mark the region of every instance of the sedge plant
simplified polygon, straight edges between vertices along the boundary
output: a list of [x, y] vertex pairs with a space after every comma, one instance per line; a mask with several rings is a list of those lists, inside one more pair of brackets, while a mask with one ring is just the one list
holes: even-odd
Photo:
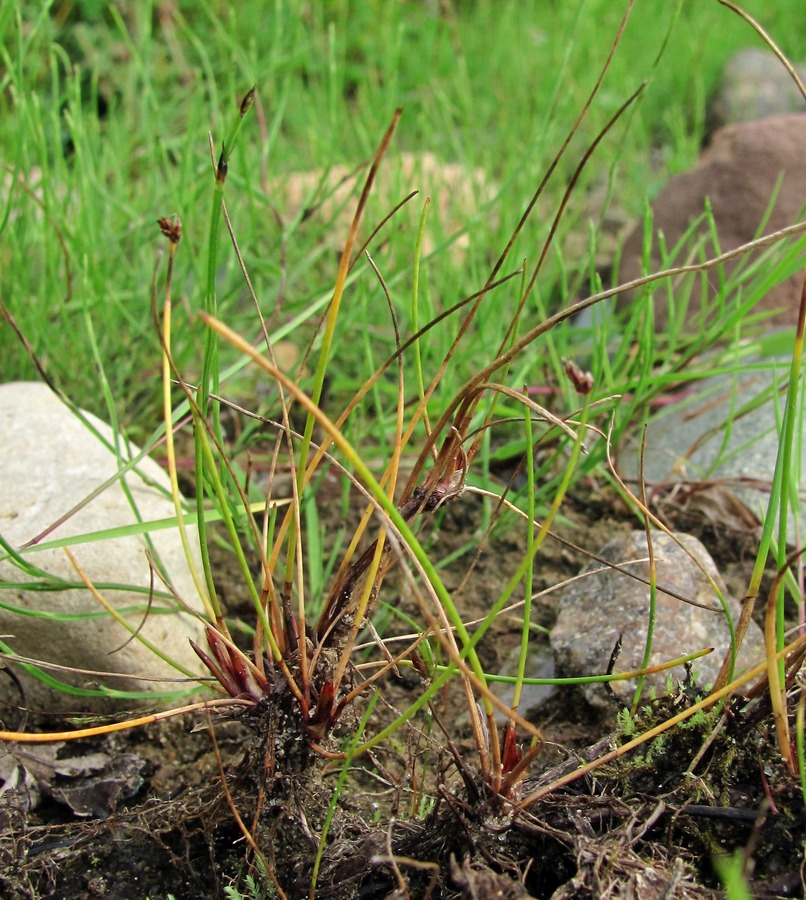
[[[364, 205], [397, 123], [396, 115], [375, 156], [347, 239], [325, 321], [312, 388], [308, 395], [272, 361], [270, 341], [268, 359], [216, 318], [215, 281], [222, 218], [230, 225], [223, 199], [231, 152], [254, 93], [246, 96], [214, 162], [214, 186], [208, 249], [206, 310], [201, 316], [209, 328], [200, 383], [192, 388], [176, 369], [171, 356], [170, 289], [167, 293], [162, 323], [167, 447], [175, 503], [179, 506], [172, 433], [177, 413], [171, 408], [170, 377], [181, 384], [193, 420], [196, 446], [197, 520], [202, 536], [202, 573], [193, 573], [206, 610], [209, 651], [196, 650], [225, 693], [244, 705], [258, 704], [271, 694], [270, 685], [280, 676], [299, 707], [304, 731], [315, 743], [327, 737], [347, 705], [386, 671], [384, 667], [366, 683], [339, 696], [360, 629], [369, 618], [386, 570], [403, 555], [408, 555], [430, 591], [437, 612], [432, 624], [451, 660], [413, 711], [458, 669], [462, 673], [485, 781], [502, 789], [502, 755], [492, 715], [495, 702], [474, 648], [523, 577], [529, 585], [532, 562], [557, 513], [584, 443], [590, 404], [563, 420], [508, 386], [491, 381], [538, 340], [583, 309], [622, 290], [600, 291], [517, 337], [517, 325], [549, 251], [553, 235], [580, 174], [598, 144], [638, 93], [620, 110], [585, 153], [563, 196], [551, 231], [529, 280], [525, 279], [511, 325], [495, 358], [462, 388], [433, 427], [428, 421], [427, 405], [484, 300], [507, 279], [499, 276], [510, 250], [596, 94], [607, 70], [606, 64], [590, 98], [481, 291], [450, 311], [469, 307], [443, 364], [426, 387], [416, 351], [436, 320], [416, 332], [362, 388], [339, 418], [332, 422], [319, 405], [347, 278], [362, 256], [355, 248]], [[481, 626], [470, 636], [442, 580], [409, 525], [421, 513], [433, 513], [463, 495], [470, 466], [494, 418], [496, 401], [485, 406], [482, 420], [473, 421], [485, 397], [502, 398], [521, 404], [527, 412], [527, 442], [532, 456], [532, 415], [541, 418], [572, 442], [571, 459], [544, 521], [529, 538], [528, 556]], [[254, 518], [252, 505], [226, 456], [219, 417], [221, 403], [217, 340], [224, 337], [276, 381], [281, 395], [302, 406], [306, 422], [296, 447], [287, 402], [282, 400], [282, 423], [271, 423], [280, 430], [294, 468], [292, 503], [281, 518], [269, 502], [262, 525]], [[359, 480], [370, 502], [315, 625], [307, 622], [300, 517], [302, 498], [323, 460], [339, 465], [327, 452], [331, 443], [346, 457], [349, 478]], [[417, 364], [418, 402], [407, 426], [401, 416], [406, 401], [400, 376], [393, 458], [382, 476], [377, 480], [345, 437], [344, 423], [384, 372], [412, 346]], [[252, 656], [236, 648], [217, 600], [205, 532], [210, 517], [204, 498], [212, 500], [234, 546], [257, 617]], [[421, 419], [426, 422], [426, 440], [398, 500], [396, 489], [402, 455]], [[235, 521], [245, 515], [253, 542], [261, 548], [262, 577], [256, 582], [249, 571]], [[626, 287], [716, 266], [736, 253], [654, 274]], [[373, 513], [383, 520], [377, 539], [355, 559], [356, 549]], [[160, 221], [171, 246], [169, 272], [181, 234], [179, 223]], [[760, 248], [797, 231], [797, 227], [753, 243]], [[413, 645], [387, 664], [389, 669], [416, 651]], [[473, 691], [482, 693], [483, 718], [477, 714]], [[312, 442], [315, 425], [324, 432], [325, 440], [317, 446]], [[430, 453], [435, 453], [432, 468], [418, 485]], [[284, 557], [282, 584], [276, 588], [278, 565]], [[242, 510], [233, 507], [233, 494], [242, 502]], [[530, 476], [529, 496], [534, 497], [534, 479]], [[534, 503], [531, 499], [529, 520], [534, 522]], [[511, 726], [504, 743], [511, 746]], [[394, 727], [407, 720], [405, 712]]]
[[[197, 380], [185, 375], [172, 354], [172, 263], [182, 245], [179, 219], [160, 220], [170, 248], [165, 300], [158, 322], [162, 351], [163, 396], [167, 457], [179, 528], [185, 517], [179, 496], [173, 431], [187, 414], [192, 425], [195, 456], [196, 519], [202, 543], [201, 569], [193, 577], [204, 606], [206, 646], [194, 648], [213, 680], [217, 698], [120, 723], [53, 734], [0, 732], [5, 741], [52, 741], [95, 735], [144, 724], [193, 709], [240, 716], [254, 724], [261, 796], [271, 793], [280, 781], [335, 763], [339, 772], [336, 792], [322, 813], [310, 894], [315, 891], [329, 828], [351, 764], [390, 742], [429, 707], [442, 690], [455, 687], [464, 699], [476, 754], [473, 765], [462, 759], [460, 770], [470, 799], [512, 810], [527, 809], [547, 795], [707, 709], [726, 702], [737, 689], [767, 675], [783, 758], [795, 768], [787, 728], [786, 696], [804, 652], [804, 637], [785, 643], [781, 626], [779, 592], [784, 568], [770, 595], [767, 661], [736, 677], [732, 667], [759, 587], [756, 573], [720, 677], [712, 692], [658, 726], [555, 781], [533, 790], [524, 787], [530, 764], [543, 747], [542, 734], [520, 712], [536, 562], [593, 442], [609, 461], [614, 431], [606, 424], [618, 397], [595, 389], [613, 360], [597, 358], [594, 377], [565, 360], [568, 410], [539, 404], [521, 378], [523, 358], [554, 339], [572, 316], [625, 290], [688, 274], [711, 271], [729, 260], [806, 231], [802, 223], [706, 261], [671, 267], [607, 291], [595, 284], [590, 296], [534, 324], [528, 321], [529, 303], [582, 170], [642, 92], [639, 87], [595, 137], [573, 171], [534, 265], [507, 270], [511, 250], [599, 92], [632, 7], [630, 3], [600, 76], [573, 127], [480, 290], [421, 325], [420, 265], [427, 204], [416, 241], [409, 335], [404, 337], [390, 287], [370, 252], [387, 219], [360, 241], [365, 206], [401, 118], [396, 111], [372, 158], [340, 258], [333, 288], [306, 355], [309, 381], [305, 389], [278, 364], [226, 204], [227, 181], [234, 150], [255, 95], [250, 90], [213, 161], [213, 193], [207, 252], [203, 363]], [[490, 435], [516, 418], [521, 424], [526, 470], [525, 497], [514, 503], [500, 487], [493, 499], [497, 515], [505, 508], [526, 523], [524, 557], [480, 621], [468, 623], [422, 538], [421, 524], [473, 492], [489, 497], [489, 487], [474, 483], [474, 467], [489, 448]], [[229, 403], [220, 362], [222, 341], [236, 350], [241, 363], [255, 366], [274, 389], [279, 416], [256, 418], [271, 438], [271, 472], [260, 502], [229, 452], [221, 414]], [[395, 349], [335, 416], [326, 403], [327, 374], [345, 337], [338, 326], [354, 280], [371, 278], [391, 327]], [[357, 524], [317, 607], [308, 574], [306, 510], [324, 473], [334, 473], [347, 484], [348, 505], [357, 509]], [[486, 670], [478, 646], [517, 595], [524, 594], [521, 651], [512, 705], [503, 704], [490, 687], [500, 677]], [[514, 309], [496, 350], [459, 389], [443, 400], [439, 390], [456, 357], [471, 340], [479, 311], [515, 289]], [[236, 634], [218, 597], [210, 549], [215, 517], [233, 549], [255, 618], [249, 647]], [[261, 325], [259, 342], [244, 338], [216, 313], [216, 280], [226, 227]], [[791, 462], [805, 292], [782, 431], [780, 467], [759, 555], [765, 564], [780, 498], [792, 495]], [[392, 396], [388, 460], [374, 468], [350, 436], [351, 422], [366, 399]], [[394, 569], [414, 600], [416, 632], [400, 641], [387, 641], [373, 629], [382, 591]], [[406, 667], [422, 681], [418, 696], [375, 728], [372, 719], [383, 679]], [[429, 374], [423, 367], [422, 345], [449, 315], [458, 322], [441, 363]], [[534, 466], [536, 449], [549, 444], [557, 449], [550, 496], [540, 496]], [[609, 475], [649, 527], [664, 528], [644, 497], [631, 491], [611, 464]], [[649, 667], [651, 623], [643, 668], [638, 672], [555, 680], [562, 684], [641, 677], [664, 667]], [[644, 359], [632, 375], [646, 402], [661, 385]], [[285, 496], [277, 497], [279, 463], [290, 473]], [[801, 703], [795, 755], [804, 757]], [[692, 660], [707, 650], [698, 648], [665, 666]], [[786, 548], [785, 526], [779, 527], [777, 547]]]

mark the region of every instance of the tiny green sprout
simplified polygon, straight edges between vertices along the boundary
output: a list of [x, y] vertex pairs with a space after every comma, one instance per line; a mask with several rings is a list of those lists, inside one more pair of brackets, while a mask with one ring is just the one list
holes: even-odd
[[431, 814], [436, 807], [436, 798], [426, 794], [421, 795], [417, 815], [418, 819], [425, 819]]
[[625, 708], [618, 712], [617, 717], [617, 725], [623, 736], [630, 737], [636, 733], [635, 723], [629, 709]]
[[745, 877], [745, 867], [744, 854], [742, 850], [736, 850], [732, 856], [722, 855], [714, 857], [714, 867], [724, 888], [727, 900], [751, 900], [752, 896]]
[[701, 728], [708, 722], [708, 717], [704, 710], [699, 710], [689, 718], [686, 722], [682, 723], [681, 727], [693, 729]]

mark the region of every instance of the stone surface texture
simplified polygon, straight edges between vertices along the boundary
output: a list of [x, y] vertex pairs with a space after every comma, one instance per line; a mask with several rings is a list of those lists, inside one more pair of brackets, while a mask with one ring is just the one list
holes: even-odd
[[[771, 233], [801, 220], [806, 194], [806, 112], [732, 125], [718, 131], [694, 168], [673, 178], [653, 202], [653, 234], [663, 233], [666, 246], [671, 249], [678, 243], [695, 219], [703, 215], [707, 197], [710, 201], [722, 253], [736, 248], [756, 237], [780, 178], [782, 182], [763, 234]], [[778, 325], [795, 324], [803, 284], [803, 272], [799, 271], [769, 290], [756, 309], [779, 311], [774, 320]], [[639, 222], [624, 243], [618, 278], [623, 284], [642, 275], [644, 226]], [[661, 328], [666, 319], [665, 288], [656, 292], [656, 321]], [[706, 221], [695, 232], [704, 239], [706, 248], [712, 248]], [[623, 308], [634, 301], [635, 294], [623, 294], [618, 305]], [[652, 263], [653, 271], [661, 266], [655, 239]], [[734, 261], [724, 266], [728, 276], [738, 263]], [[716, 284], [715, 274], [710, 283]]]
[[[554, 657], [550, 647], [543, 642], [531, 641], [528, 649], [525, 670], [525, 678], [547, 679], [556, 677]], [[554, 695], [557, 689], [554, 685], [524, 684], [520, 695], [519, 712], [527, 717], [536, 713], [539, 707]], [[512, 649], [503, 662], [499, 674], [511, 677], [517, 676], [521, 648], [517, 646]], [[515, 688], [514, 683], [492, 682], [492, 690], [507, 706], [511, 706], [514, 698]], [[496, 707], [494, 713], [496, 720], [503, 725], [508, 721], [507, 716]]]
[[[764, 118], [775, 115], [802, 112], [806, 109], [806, 102], [790, 74], [771, 50], [758, 48], [746, 48], [734, 54], [725, 67], [720, 86], [711, 105], [710, 116], [712, 126], [717, 127]], [[794, 66], [800, 78], [806, 81], [806, 65], [801, 63]]]
[[[414, 240], [425, 197], [431, 197], [431, 206], [424, 241], [424, 253], [433, 253], [437, 243], [453, 236], [451, 252], [454, 259], [462, 259], [470, 243], [467, 228], [484, 207], [492, 203], [498, 190], [481, 168], [470, 168], [457, 163], [446, 162], [430, 152], [404, 153], [384, 159], [378, 171], [368, 204], [364, 227], [371, 222], [373, 227], [413, 190], [419, 194], [397, 213], [385, 229], [385, 234], [405, 223], [404, 229], [410, 244]], [[311, 218], [330, 225], [328, 229], [328, 239], [336, 249], [340, 250], [348, 233], [367, 172], [366, 168], [333, 166], [325, 170], [319, 169], [289, 173], [277, 178], [270, 187], [272, 200], [286, 219]], [[491, 209], [485, 215], [496, 215]]]
[[[560, 594], [558, 619], [550, 634], [558, 676], [579, 677], [606, 673], [615, 645], [621, 636], [622, 649], [613, 669], [616, 673], [641, 669], [645, 649], [650, 598], [649, 586], [613, 568], [604, 568], [596, 561], [582, 571], [594, 573], [570, 583]], [[687, 534], [676, 534], [681, 546], [664, 533], [653, 534], [658, 588], [650, 665], [655, 665], [712, 646], [715, 652], [694, 662], [695, 683], [702, 687], [713, 682], [729, 645], [729, 630], [717, 596], [698, 564], [713, 578], [724, 594], [724, 585], [709, 554], [697, 539]], [[601, 558], [647, 580], [650, 576], [645, 532], [636, 531], [612, 541], [598, 554]], [[738, 660], [737, 671], [747, 667], [763, 656], [763, 635], [752, 621]], [[589, 703], [598, 708], [614, 710], [615, 700], [604, 685], [586, 685], [581, 690]], [[646, 677], [643, 696], [653, 687], [657, 693], [664, 693], [669, 676], [681, 683], [686, 677], [682, 666]], [[621, 701], [631, 702], [636, 686], [635, 680], [612, 682], [612, 690]], [[725, 597], [733, 622], [738, 621], [739, 605], [733, 598]], [[706, 610], [668, 594], [662, 589], [715, 610]]]
[[[785, 405], [785, 389], [788, 382], [790, 358], [747, 359], [740, 373], [713, 376], [695, 384], [684, 398], [655, 412], [647, 426], [644, 477], [658, 499], [679, 483], [685, 490], [677, 492], [680, 503], [687, 492], [718, 488], [723, 497], [734, 496], [759, 522], [763, 521], [769, 500], [779, 445], [779, 433]], [[637, 436], [618, 452], [620, 473], [634, 483], [638, 478], [641, 435]], [[788, 514], [788, 536], [794, 542], [796, 522], [790, 510]], [[800, 447], [800, 472], [806, 472], [806, 443]], [[801, 505], [799, 526], [801, 533], [806, 529], [806, 510]], [[804, 416], [802, 387], [799, 398], [799, 416]]]
[[[110, 426], [85, 413], [97, 436], [43, 383], [0, 384], [0, 439], [3, 476], [0, 482], [0, 535], [16, 549], [40, 534], [118, 471], [118, 459], [109, 445], [115, 441]], [[149, 691], [175, 689], [175, 685], [138, 678], [176, 678], [179, 674], [146, 648], [104, 610], [86, 588], [51, 592], [34, 590], [36, 576], [24, 574], [7, 559], [0, 563], [0, 631], [15, 653], [66, 666], [125, 673], [126, 679], [103, 679], [109, 688]], [[122, 587], [102, 587], [102, 595], [135, 626], [143, 620], [148, 597], [123, 586], [150, 587], [151, 574], [143, 535], [74, 544], [71, 549], [81, 568], [95, 585], [114, 584]], [[176, 611], [175, 600], [156, 596], [140, 634], [196, 673], [201, 667], [187, 640], [190, 636], [199, 642], [201, 631], [198, 621], [188, 613]], [[47, 536], [46, 540], [70, 537], [131, 524], [137, 520], [118, 479]], [[148, 457], [124, 477], [142, 519], [148, 521], [174, 516], [166, 473]], [[175, 528], [151, 533], [154, 550], [177, 593], [193, 607], [200, 605]], [[110, 700], [99, 701], [53, 691], [15, 667], [15, 673], [23, 678], [29, 708], [68, 709], [109, 708]], [[68, 582], [80, 581], [63, 548], [38, 551], [23, 550], [24, 561]], [[53, 671], [54, 676], [79, 687], [98, 687], [99, 678]], [[0, 699], [18, 705], [19, 696], [10, 677], [0, 678]], [[44, 611], [49, 617], [31, 617], [23, 612]], [[165, 592], [157, 578], [154, 589]], [[57, 615], [77, 616], [58, 621]], [[190, 532], [197, 551], [197, 536]]]

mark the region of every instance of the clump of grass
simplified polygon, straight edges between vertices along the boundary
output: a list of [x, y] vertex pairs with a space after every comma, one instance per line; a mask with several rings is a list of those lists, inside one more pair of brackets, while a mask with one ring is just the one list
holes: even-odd
[[[276, 868], [261, 843], [261, 810], [306, 778], [321, 786], [323, 768], [335, 763], [341, 773], [329, 800], [302, 811], [298, 833], [313, 826], [319, 837], [314, 865], [304, 871], [313, 896], [321, 876], [326, 842], [351, 765], [392, 744], [406, 727], [429, 716], [429, 706], [442, 690], [453, 686], [465, 701], [476, 757], [457, 752], [450, 733], [443, 736], [463, 780], [466, 806], [480, 820], [527, 810], [558, 790], [736, 694], [766, 674], [784, 756], [788, 746], [785, 684], [796, 675], [805, 645], [802, 636], [785, 646], [780, 626], [779, 578], [771, 592], [768, 658], [762, 665], [733, 678], [733, 661], [742, 637], [742, 622], [714, 692], [615, 749], [538, 786], [525, 782], [530, 765], [543, 748], [542, 732], [519, 713], [536, 561], [573, 483], [609, 457], [614, 433], [680, 372], [681, 359], [656, 353], [650, 318], [630, 317], [614, 355], [606, 327], [590, 347], [592, 377], [562, 358], [572, 355], [568, 324], [573, 315], [625, 289], [602, 290], [594, 275], [590, 297], [530, 325], [528, 313], [562, 218], [592, 155], [640, 94], [640, 89], [606, 121], [571, 174], [535, 264], [507, 270], [510, 257], [550, 177], [564, 160], [571, 137], [580, 133], [610, 63], [609, 59], [586, 105], [481, 289], [443, 312], [427, 315], [421, 288], [422, 256], [415, 248], [408, 333], [401, 328], [401, 305], [370, 251], [385, 222], [361, 245], [359, 236], [366, 202], [398, 125], [397, 112], [373, 156], [329, 297], [305, 356], [310, 375], [289, 376], [279, 365], [226, 203], [236, 139], [255, 95], [248, 93], [213, 160], [213, 197], [207, 244], [203, 358], [195, 378], [189, 378], [174, 351], [173, 301], [174, 261], [182, 246], [178, 219], [160, 221], [170, 245], [166, 295], [159, 326], [167, 455], [179, 523], [183, 522], [173, 432], [186, 410], [192, 422], [195, 457], [196, 517], [204, 551], [196, 583], [205, 605], [207, 647], [195, 650], [216, 681], [219, 699], [181, 708], [239, 714], [254, 726], [245, 779], [258, 787], [252, 823], [236, 818], [266, 877], [282, 892]], [[517, 429], [514, 450], [525, 456], [526, 487], [516, 500], [498, 486], [487, 524], [491, 526], [505, 507], [525, 521], [524, 557], [480, 622], [468, 624], [416, 526], [472, 492], [490, 496], [490, 434]], [[229, 451], [221, 414], [230, 403], [222, 347], [235, 349], [239, 366], [252, 363], [271, 384], [276, 417], [258, 416], [271, 459], [268, 483], [261, 495]], [[326, 375], [352, 336], [342, 317], [358, 281], [384, 311], [393, 349], [335, 416], [327, 404]], [[347, 504], [359, 521], [317, 608], [311, 598], [310, 560], [323, 558], [314, 529], [318, 480], [327, 472], [346, 482]], [[485, 670], [478, 644], [520, 594], [525, 610], [514, 704], [506, 707], [489, 688], [496, 675]], [[222, 523], [254, 611], [251, 646], [242, 645], [219, 600], [209, 552], [211, 509]], [[217, 294], [225, 226], [260, 323], [260, 343], [244, 338], [218, 315]], [[372, 629], [379, 598], [393, 571], [416, 602], [410, 614], [418, 633], [401, 644], [387, 643]], [[470, 377], [456, 385], [449, 374], [461, 353], [474, 353], [479, 323], [500, 298], [508, 296], [512, 311], [488, 356], [475, 360]], [[780, 463], [759, 560], [766, 562], [777, 505], [792, 492], [790, 464], [794, 417], [786, 413]], [[422, 689], [408, 705], [376, 717], [382, 680], [405, 667], [417, 674]], [[543, 405], [534, 399], [535, 369], [527, 359], [543, 346], [556, 376], [556, 403]], [[50, 735], [0, 733], [3, 740], [62, 740], [153, 722], [175, 710], [117, 724]], [[384, 437], [364, 445], [352, 440], [361, 405], [371, 396]], [[653, 273], [630, 287], [718, 267], [728, 256]], [[424, 348], [445, 321], [453, 322], [441, 361], [429, 370]], [[609, 474], [649, 527], [660, 525], [644, 498], [630, 491], [613, 468]], [[804, 315], [797, 336], [787, 410], [794, 409]], [[287, 468], [290, 504], [278, 505], [277, 472]], [[736, 251], [745, 254], [804, 229], [802, 225]], [[715, 335], [710, 332], [683, 352], [683, 362], [692, 359]], [[535, 475], [534, 458], [549, 447], [542, 486]], [[626, 415], [617, 405], [616, 385], [634, 395]], [[749, 615], [758, 585], [754, 572], [742, 621]], [[390, 451], [379, 467], [369, 464], [379, 445]], [[503, 729], [495, 721], [496, 707], [507, 715]], [[797, 750], [804, 755], [801, 711]], [[616, 676], [591, 673], [590, 680], [606, 681]], [[421, 249], [425, 214], [414, 246]], [[779, 547], [786, 547], [786, 532], [780, 526]], [[257, 573], [250, 564], [251, 552], [260, 561]], [[367, 639], [375, 656], [360, 651]], [[618, 677], [642, 677], [648, 669]]]

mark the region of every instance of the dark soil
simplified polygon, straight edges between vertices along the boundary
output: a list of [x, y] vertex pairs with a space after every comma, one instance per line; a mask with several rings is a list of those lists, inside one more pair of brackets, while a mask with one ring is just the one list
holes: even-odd
[[[430, 724], [399, 733], [352, 768], [329, 827], [328, 842], [317, 877], [316, 898], [669, 898], [724, 896], [713, 861], [719, 856], [743, 854], [754, 897], [803, 897], [805, 815], [800, 781], [781, 764], [765, 692], [707, 716], [700, 714], [651, 743], [549, 793], [523, 812], [493, 794], [479, 781], [460, 688], [457, 683], [436, 699]], [[293, 730], [293, 712], [266, 711], [214, 722], [212, 732], [198, 716], [58, 748], [57, 759], [105, 752], [110, 759], [105, 783], [99, 774], [53, 775], [37, 806], [23, 788], [0, 795], [0, 883], [3, 896], [25, 898], [127, 898], [309, 897], [318, 842], [342, 763], [322, 760], [302, 746], [283, 758], [279, 750]], [[573, 690], [563, 690], [530, 714], [547, 742], [517, 794], [524, 797], [628, 740], [623, 720], [593, 712]], [[559, 530], [577, 545], [596, 549], [634, 524], [617, 505], [591, 491], [570, 501], [564, 513], [574, 521]], [[518, 539], [506, 534], [494, 536], [475, 566], [472, 585], [459, 596], [463, 616], [472, 620], [523, 557]], [[746, 584], [752, 535], [716, 531], [704, 520], [697, 529], [732, 587]], [[464, 543], [480, 522], [476, 500], [469, 496], [450, 508], [431, 529], [442, 554]], [[384, 681], [370, 727], [379, 729], [422, 690], [420, 679], [406, 671]], [[547, 544], [538, 571], [538, 590], [574, 575], [585, 561], [557, 542]], [[683, 690], [646, 706], [626, 730], [638, 734], [683, 709], [694, 700]], [[518, 625], [504, 616], [480, 648], [484, 663], [494, 670], [518, 639]], [[271, 877], [262, 877], [235, 812], [269, 864]], [[550, 593], [535, 612], [534, 622], [550, 627], [556, 614]], [[227, 584], [225, 561], [221, 562], [222, 592], [237, 615], [238, 583]], [[336, 748], [354, 732], [358, 719], [342, 720], [334, 737]], [[466, 559], [445, 580], [455, 589], [468, 564]]]

